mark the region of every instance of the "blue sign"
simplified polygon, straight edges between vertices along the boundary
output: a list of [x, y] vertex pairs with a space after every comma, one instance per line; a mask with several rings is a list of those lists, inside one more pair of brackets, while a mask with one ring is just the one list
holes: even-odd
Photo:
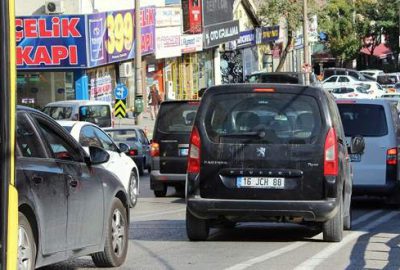
[[86, 51], [85, 20], [85, 15], [68, 15], [44, 16], [38, 16], [20, 17], [16, 18], [16, 39], [17, 43], [16, 54], [17, 69], [38, 69], [77, 68], [85, 68], [87, 65]]
[[244, 31], [240, 32], [240, 36], [238, 40], [237, 41], [237, 48], [242, 48], [254, 46], [256, 45], [256, 31], [254, 30], [247, 30], [249, 31]]
[[127, 98], [128, 94], [128, 88], [123, 84], [118, 84], [114, 91], [114, 94], [116, 99], [125, 100]]

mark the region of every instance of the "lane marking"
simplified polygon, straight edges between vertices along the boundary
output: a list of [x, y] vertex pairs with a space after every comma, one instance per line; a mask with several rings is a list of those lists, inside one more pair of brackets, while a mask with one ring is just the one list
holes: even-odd
[[181, 209], [166, 211], [164, 211], [154, 212], [150, 214], [140, 215], [136, 215], [131, 213], [132, 220], [130, 221], [135, 221], [135, 219], [140, 218], [154, 217], [155, 216], [166, 215], [171, 214], [178, 213], [186, 211], [186, 208], [181, 208]]
[[365, 234], [368, 234], [370, 230], [388, 221], [394, 217], [399, 215], [399, 212], [390, 212], [371, 223], [363, 227], [358, 231], [348, 234], [341, 242], [337, 243], [333, 243], [321, 251], [305, 261], [297, 267], [296, 266], [295, 270], [303, 270], [308, 269], [306, 270], [314, 269], [327, 259], [346, 245], [350, 242]]
[[[256, 264], [261, 263], [278, 256], [283, 255], [283, 254], [294, 250], [302, 246], [311, 243], [309, 242], [295, 242], [295, 243], [265, 254], [258, 257], [253, 258], [244, 262], [240, 263], [228, 268], [225, 269], [228, 270], [241, 270], [246, 269]], [[377, 210], [370, 212], [361, 216], [352, 222], [352, 225], [355, 226], [369, 219], [370, 218], [383, 212], [382, 210]], [[314, 238], [317, 237], [316, 235]]]

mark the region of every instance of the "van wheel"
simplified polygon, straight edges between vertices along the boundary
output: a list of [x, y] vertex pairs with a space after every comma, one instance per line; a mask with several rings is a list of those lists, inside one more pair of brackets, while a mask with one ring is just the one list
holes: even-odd
[[128, 231], [129, 223], [127, 217], [127, 211], [122, 203], [118, 198], [114, 198], [110, 215], [108, 222], [108, 226], [106, 236], [104, 251], [96, 253], [91, 255], [94, 263], [97, 267], [117, 267], [124, 263], [127, 255], [128, 245]]
[[35, 239], [33, 233], [32, 228], [28, 220], [25, 215], [19, 212], [18, 216], [19, 220], [18, 231], [18, 270], [31, 270], [35, 269], [36, 251], [37, 251], [36, 246]]
[[323, 224], [323, 240], [327, 242], [339, 242], [342, 240], [343, 236], [343, 226], [344, 228], [343, 220], [343, 200], [340, 196], [339, 201], [339, 207], [338, 211], [334, 217]]
[[200, 219], [196, 217], [192, 214], [190, 212], [187, 208], [186, 211], [186, 229], [187, 235], [190, 241], [204, 241], [208, 238], [209, 232], [209, 225], [208, 220], [202, 219]]
[[162, 189], [155, 189], [154, 191], [154, 195], [157, 197], [165, 197], [167, 193], [167, 187], [168, 189], [167, 185], [163, 184], [162, 185]]

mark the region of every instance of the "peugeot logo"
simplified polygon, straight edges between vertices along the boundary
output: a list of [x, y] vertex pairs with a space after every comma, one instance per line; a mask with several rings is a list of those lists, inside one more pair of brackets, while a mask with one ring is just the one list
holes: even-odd
[[261, 147], [257, 148], [257, 157], [261, 157], [263, 158], [265, 157], [266, 149], [265, 147]]

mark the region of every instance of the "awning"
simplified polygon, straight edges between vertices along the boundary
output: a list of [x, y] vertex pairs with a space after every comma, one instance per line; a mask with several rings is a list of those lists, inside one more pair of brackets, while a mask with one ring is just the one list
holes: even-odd
[[371, 51], [373, 51], [373, 53], [372, 55], [381, 59], [387, 58], [387, 56], [392, 55], [392, 52], [390, 48], [385, 44], [383, 44], [381, 43], [373, 49], [370, 47], [364, 47], [359, 51], [364, 54], [371, 55]]

